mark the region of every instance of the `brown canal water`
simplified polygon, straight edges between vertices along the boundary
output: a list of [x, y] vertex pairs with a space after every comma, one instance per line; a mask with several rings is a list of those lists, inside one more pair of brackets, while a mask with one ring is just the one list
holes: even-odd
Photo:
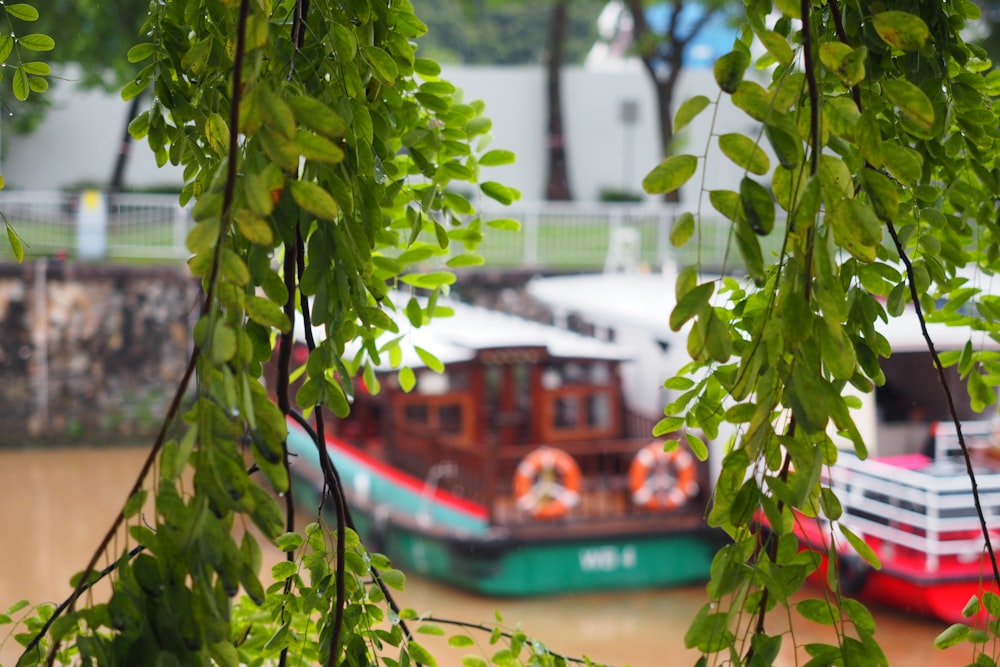
[[[82, 448], [35, 450], [0, 450], [0, 612], [22, 597], [35, 602], [63, 600], [69, 592], [68, 579], [84, 567], [127, 494], [146, 454], [144, 448]], [[402, 605], [442, 618], [491, 623], [497, 609], [508, 626], [520, 625], [525, 632], [542, 641], [553, 650], [619, 666], [656, 667], [693, 664], [697, 656], [683, 647], [683, 636], [691, 618], [704, 601], [704, 587], [581, 595], [539, 599], [487, 599], [459, 592], [445, 586], [411, 577], [399, 600]], [[963, 646], [941, 652], [933, 648], [933, 638], [944, 628], [941, 624], [885, 609], [874, 609], [879, 637], [892, 665], [957, 667], [973, 661], [972, 652]], [[441, 667], [459, 666], [462, 653], [421, 635], [421, 641], [435, 650]], [[795, 641], [800, 644], [831, 640], [823, 627], [796, 623]], [[0, 626], [0, 664], [12, 666], [18, 654], [8, 626]], [[782, 656], [782, 665], [796, 665], [796, 654], [789, 648]], [[770, 633], [788, 625], [774, 616], [769, 621]]]

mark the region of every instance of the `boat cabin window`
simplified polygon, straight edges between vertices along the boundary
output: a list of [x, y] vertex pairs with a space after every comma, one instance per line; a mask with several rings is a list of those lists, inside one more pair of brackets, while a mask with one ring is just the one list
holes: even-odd
[[[884, 423], [929, 423], [933, 421], [950, 420], [950, 414], [930, 354], [926, 352], [897, 352], [879, 362], [887, 381], [884, 385], [876, 388], [876, 407], [879, 420]], [[964, 384], [959, 378], [956, 367], [947, 367], [945, 371], [945, 377], [956, 400], [956, 408], [962, 420], [971, 420], [983, 417], [971, 410], [969, 396]]]
[[[931, 430], [931, 423], [952, 420], [929, 352], [916, 352], [897, 352], [879, 362], [887, 381], [875, 389], [875, 425], [877, 432], [875, 456], [880, 457], [920, 453], [931, 456], [935, 453]], [[969, 395], [954, 366], [945, 369], [945, 377], [955, 399], [955, 406], [959, 418], [966, 421], [984, 418], [971, 409]]]
[[457, 404], [444, 404], [438, 407], [439, 425], [442, 433], [453, 435], [461, 434], [463, 427], [462, 406]]
[[542, 380], [544, 387], [551, 390], [564, 385], [599, 385], [604, 386], [612, 384], [613, 380], [612, 368], [610, 362], [596, 362], [587, 364], [575, 363], [549, 364], [543, 373]]
[[[396, 428], [433, 434], [450, 441], [461, 441], [470, 440], [475, 414], [471, 407], [470, 389], [471, 381], [468, 369], [458, 366], [449, 368], [447, 372], [439, 374], [426, 369], [417, 373], [417, 385], [410, 393], [397, 395], [395, 412]], [[397, 434], [396, 438], [408, 436]]]
[[428, 432], [433, 432], [450, 439], [463, 438], [467, 436], [466, 431], [470, 429], [472, 412], [468, 407], [467, 397], [452, 394], [447, 396], [422, 397], [411, 395], [406, 397], [407, 401], [397, 413], [398, 424], [404, 431], [408, 428]]
[[404, 415], [407, 422], [415, 424], [427, 425], [429, 421], [428, 406], [424, 404], [405, 405], [404, 411]]
[[597, 429], [609, 428], [612, 424], [612, 408], [610, 396], [606, 394], [595, 394], [588, 396], [587, 401], [588, 407], [587, 412], [588, 426]]
[[554, 400], [554, 415], [553, 426], [557, 429], [576, 428], [579, 423], [579, 413], [577, 396], [566, 396], [564, 397], [559, 397]]
[[610, 437], [617, 433], [620, 418], [616, 399], [614, 367], [612, 362], [601, 361], [593, 363], [570, 362], [549, 364], [541, 375], [541, 400], [543, 436], [559, 440], [584, 439], [596, 437]]

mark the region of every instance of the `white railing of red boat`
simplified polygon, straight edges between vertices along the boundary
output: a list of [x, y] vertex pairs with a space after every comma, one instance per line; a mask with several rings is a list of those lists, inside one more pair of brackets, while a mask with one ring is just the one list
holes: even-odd
[[[972, 486], [963, 461], [955, 458], [933, 460], [921, 454], [906, 455], [863, 461], [846, 452], [826, 474], [824, 482], [831, 486], [842, 503], [844, 512], [840, 522], [869, 543], [883, 560], [899, 558], [901, 549], [908, 549], [907, 556], [911, 561], [921, 561], [927, 573], [938, 573], [945, 559], [953, 559], [961, 563], [978, 562], [984, 545], [979, 518], [971, 499]], [[976, 478], [981, 503], [993, 541], [1000, 542], [1000, 474], [995, 469], [979, 466]]]

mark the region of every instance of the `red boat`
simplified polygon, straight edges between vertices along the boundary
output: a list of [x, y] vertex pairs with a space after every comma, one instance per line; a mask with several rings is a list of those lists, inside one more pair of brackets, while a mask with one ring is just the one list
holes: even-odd
[[[837, 464], [830, 469], [824, 482], [831, 486], [844, 506], [840, 523], [864, 540], [882, 562], [878, 570], [861, 560], [835, 526], [821, 519], [798, 516], [796, 531], [805, 545], [822, 553], [827, 552], [831, 534], [837, 547], [839, 580], [844, 594], [953, 622], [971, 622], [978, 617], [967, 618], [961, 613], [971, 598], [989, 590], [999, 593], [971, 493], [972, 485], [959, 447], [953, 423], [934, 423], [927, 452], [891, 455], [863, 460], [843, 452]], [[994, 548], [1000, 548], [1000, 458], [994, 458], [997, 425], [980, 421], [961, 424], [973, 458], [976, 484]], [[825, 559], [816, 576], [827, 573]]]

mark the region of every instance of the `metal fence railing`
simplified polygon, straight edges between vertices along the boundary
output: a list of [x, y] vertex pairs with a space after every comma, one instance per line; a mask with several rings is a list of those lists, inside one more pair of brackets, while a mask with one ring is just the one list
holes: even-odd
[[[680, 205], [662, 204], [655, 205], [561, 202], [530, 202], [516, 204], [504, 209], [485, 208], [482, 213], [486, 223], [482, 251], [490, 266], [515, 267], [542, 267], [574, 270], [657, 267], [670, 259], [682, 265], [697, 263], [706, 267], [723, 266], [732, 224], [723, 219], [706, 219], [695, 239], [678, 249], [670, 244], [670, 230], [676, 218], [686, 209]], [[488, 222], [497, 218], [514, 219], [521, 223], [521, 232], [517, 234], [491, 228]]]
[[[486, 207], [481, 211], [483, 241], [477, 250], [486, 260], [487, 268], [547, 268], [569, 270], [599, 270], [607, 268], [660, 267], [668, 258], [682, 265], [696, 263], [706, 267], [732, 266], [734, 258], [725, 259], [730, 243], [731, 223], [721, 218], [704, 222], [696, 238], [681, 248], [673, 248], [669, 240], [671, 225], [684, 208], [664, 203], [655, 205], [584, 202], [520, 202], [506, 208]], [[149, 260], [184, 260], [188, 255], [184, 242], [191, 222], [190, 209], [179, 206], [176, 195], [140, 194], [120, 194], [105, 198], [95, 193], [73, 193], [38, 191], [0, 191], [0, 210], [23, 241], [26, 256], [57, 256]], [[99, 256], [81, 252], [92, 240], [86, 212], [96, 204], [103, 206], [106, 217]], [[520, 222], [519, 233], [490, 224], [504, 218]], [[7, 243], [0, 243], [0, 257], [12, 253]]]
[[[23, 242], [25, 254], [30, 257], [60, 255], [74, 257], [82, 255], [81, 249], [93, 245], [93, 229], [88, 224], [88, 209], [99, 209], [105, 220], [99, 245], [102, 257], [125, 259], [182, 259], [186, 257], [185, 238], [191, 222], [189, 209], [179, 206], [177, 195], [141, 194], [119, 194], [107, 197], [96, 193], [70, 193], [58, 191], [13, 191], [0, 191], [0, 211]], [[8, 243], [0, 243], [0, 255], [9, 255], [11, 251]]]

